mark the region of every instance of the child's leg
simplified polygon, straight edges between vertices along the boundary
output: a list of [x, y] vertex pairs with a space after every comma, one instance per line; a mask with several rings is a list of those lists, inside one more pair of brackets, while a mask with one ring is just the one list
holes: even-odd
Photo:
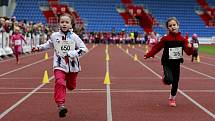
[[20, 53], [16, 52], [15, 51], [16, 63], [19, 63], [19, 54]]
[[163, 65], [163, 69], [164, 75], [163, 80], [164, 84], [170, 85], [171, 83], [172, 85], [173, 79], [172, 71], [171, 67], [167, 66], [168, 65]]
[[191, 62], [193, 62], [194, 58], [194, 55], [192, 54]]
[[15, 46], [14, 48], [14, 52], [16, 59], [16, 63], [20, 62], [19, 61], [19, 53], [18, 48], [19, 50], [18, 46]]
[[177, 93], [178, 87], [179, 78], [180, 74], [180, 64], [176, 65], [175, 64], [172, 68], [173, 72], [173, 79], [171, 93], [170, 97], [171, 99], [175, 99]]
[[66, 79], [66, 85], [67, 89], [72, 90], [74, 90], [76, 87], [76, 83], [78, 72], [74, 72], [67, 74]]
[[58, 106], [64, 105], [65, 101], [66, 91], [66, 87], [65, 76], [65, 72], [55, 69], [57, 70], [54, 70], [55, 81], [54, 96], [55, 102], [56, 102]]
[[196, 61], [197, 59], [197, 55], [198, 57], [197, 50], [196, 48], [194, 51], [194, 57]]

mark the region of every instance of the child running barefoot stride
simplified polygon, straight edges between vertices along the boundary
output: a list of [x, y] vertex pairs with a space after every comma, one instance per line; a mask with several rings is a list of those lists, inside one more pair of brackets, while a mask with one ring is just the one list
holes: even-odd
[[166, 28], [168, 29], [168, 33], [167, 35], [162, 37], [160, 42], [154, 46], [153, 47], [145, 56], [144, 54], [144, 59], [146, 59], [153, 56], [157, 53], [163, 48], [164, 48], [162, 57], [161, 62], [163, 66], [164, 77], [163, 78], [163, 83], [167, 85], [171, 85], [172, 83], [172, 87], [170, 95], [168, 102], [169, 106], [174, 107], [176, 106], [176, 95], [178, 87], [180, 72], [180, 63], [183, 63], [183, 49], [187, 55], [191, 55], [193, 53], [193, 49], [186, 39], [183, 37], [179, 31], [179, 21], [174, 17], [170, 17], [166, 22]]
[[65, 117], [67, 112], [67, 109], [64, 104], [65, 104], [66, 88], [70, 90], [72, 90], [76, 88], [76, 82], [77, 76], [79, 71], [81, 71], [79, 59], [79, 57], [86, 53], [88, 50], [83, 42], [78, 36], [78, 35], [70, 31], [71, 27], [72, 29], [73, 20], [72, 16], [68, 14], [65, 14], [61, 15], [59, 20], [60, 30], [59, 32], [55, 32], [51, 34], [50, 40], [49, 40], [45, 43], [36, 47], [34, 47], [32, 51], [37, 51], [46, 49], [50, 48], [54, 48], [55, 52], [54, 53], [54, 57], [53, 64], [55, 80], [54, 94], [54, 98], [57, 105], [59, 109], [59, 116], [61, 117]]

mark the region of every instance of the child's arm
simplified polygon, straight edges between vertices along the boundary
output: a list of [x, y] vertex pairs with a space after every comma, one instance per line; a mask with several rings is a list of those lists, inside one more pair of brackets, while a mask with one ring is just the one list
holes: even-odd
[[88, 52], [88, 50], [86, 46], [82, 40], [78, 37], [78, 35], [73, 36], [76, 38], [74, 39], [76, 44], [76, 49], [74, 50], [69, 51], [68, 54], [71, 58], [78, 57], [79, 57], [83, 55]]
[[145, 56], [144, 54], [144, 59], [146, 59], [152, 57], [161, 50], [164, 46], [164, 41], [166, 41], [162, 38], [160, 42], [154, 45], [151, 50], [147, 53], [146, 54]]
[[47, 49], [51, 47], [53, 47], [53, 43], [51, 39], [50, 38], [47, 42], [46, 40], [46, 43], [39, 45], [35, 47], [32, 47], [32, 51], [35, 52], [33, 51], [38, 51]]
[[27, 42], [24, 37], [25, 36], [21, 35], [21, 39], [25, 42], [26, 45], [27, 43]]

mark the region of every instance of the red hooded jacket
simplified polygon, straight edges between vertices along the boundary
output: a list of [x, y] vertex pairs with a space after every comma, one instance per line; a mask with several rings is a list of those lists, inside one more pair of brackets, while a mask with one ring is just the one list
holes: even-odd
[[187, 55], [191, 55], [193, 52], [193, 48], [188, 47], [189, 42], [188, 41], [188, 40], [183, 37], [179, 31], [178, 33], [174, 34], [176, 33], [170, 33], [167, 35], [162, 37], [159, 43], [154, 46], [153, 47], [149, 52], [145, 55], [147, 58], [152, 57], [157, 53], [163, 48], [164, 48], [164, 49], [161, 61], [162, 63], [162, 65], [172, 63], [172, 62], [175, 63], [180, 62], [178, 63], [183, 63], [183, 59], [182, 57], [180, 58], [174, 59], [170, 59], [169, 54], [170, 47], [171, 48], [176, 48], [180, 47], [182, 48], [182, 52], [181, 52], [183, 56], [183, 49]]

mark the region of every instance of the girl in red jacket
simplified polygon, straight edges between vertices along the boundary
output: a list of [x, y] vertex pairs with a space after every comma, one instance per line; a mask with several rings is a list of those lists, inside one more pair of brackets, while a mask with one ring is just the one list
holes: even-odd
[[145, 56], [144, 54], [144, 59], [146, 59], [150, 57], [152, 57], [157, 53], [163, 48], [163, 53], [162, 57], [161, 62], [163, 66], [163, 70], [164, 74], [163, 79], [164, 84], [169, 85], [173, 84], [172, 85], [172, 87], [170, 95], [168, 102], [169, 106], [174, 107], [176, 106], [176, 95], [178, 87], [180, 72], [180, 63], [183, 63], [183, 49], [187, 55], [191, 55], [193, 53], [193, 49], [186, 39], [183, 37], [179, 31], [179, 21], [174, 17], [170, 17], [166, 22], [166, 27], [168, 30], [168, 31], [167, 35], [162, 37], [159, 43], [154, 46], [153, 47]]

